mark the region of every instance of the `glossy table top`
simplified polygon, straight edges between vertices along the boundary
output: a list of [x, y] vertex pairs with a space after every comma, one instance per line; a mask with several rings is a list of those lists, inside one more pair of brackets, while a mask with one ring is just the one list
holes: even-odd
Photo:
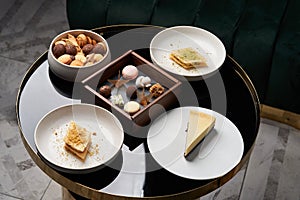
[[[125, 138], [123, 148], [111, 165], [93, 173], [82, 175], [76, 175], [59, 172], [50, 167], [39, 155], [35, 146], [33, 137], [35, 127], [40, 119], [49, 111], [59, 106], [72, 103], [96, 103], [94, 98], [86, 98], [86, 94], [81, 83], [72, 83], [61, 80], [50, 71], [47, 60], [47, 51], [28, 70], [20, 86], [16, 104], [18, 121], [23, 142], [31, 157], [42, 170], [57, 182], [67, 189], [87, 198], [101, 197], [106, 199], [147, 198], [171, 199], [178, 198], [196, 198], [206, 194], [220, 187], [234, 176], [249, 158], [257, 135], [260, 117], [259, 101], [253, 85], [244, 71], [229, 55], [218, 72], [205, 79], [189, 80], [173, 75], [182, 82], [182, 92], [178, 99], [178, 103], [172, 107], [193, 106], [202, 107], [211, 109], [225, 116], [232, 121], [239, 130], [244, 140], [244, 150], [243, 157], [238, 165], [225, 175], [215, 179], [207, 180], [194, 180], [183, 178], [169, 172], [160, 166], [153, 158], [149, 152], [146, 137], [149, 126], [143, 128], [136, 133], [125, 133]], [[150, 61], [149, 45], [153, 36], [164, 28], [140, 25], [121, 25], [98, 28], [94, 30], [107, 39], [112, 55], [112, 60], [129, 50], [133, 50]]]

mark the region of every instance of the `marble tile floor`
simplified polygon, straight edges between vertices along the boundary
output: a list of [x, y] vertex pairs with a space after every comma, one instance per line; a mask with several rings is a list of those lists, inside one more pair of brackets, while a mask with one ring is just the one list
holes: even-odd
[[[30, 158], [22, 143], [17, 125], [15, 111], [15, 104], [18, 87], [27, 69], [40, 55], [46, 51], [52, 38], [57, 34], [69, 28], [66, 17], [64, 0], [0, 0], [0, 113], [0, 200], [15, 200], [19, 199], [30, 200], [59, 200], [62, 196], [60, 186], [41, 171]], [[276, 199], [295, 200], [300, 200], [300, 131], [286, 125], [266, 119], [262, 119], [257, 140], [253, 152], [249, 161], [235, 177], [219, 189], [199, 199], [202, 200], [233, 200], [237, 199], [246, 200], [270, 200]]]

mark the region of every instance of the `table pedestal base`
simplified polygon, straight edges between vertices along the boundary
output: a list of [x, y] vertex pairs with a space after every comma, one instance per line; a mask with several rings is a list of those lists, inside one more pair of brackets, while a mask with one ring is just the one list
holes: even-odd
[[72, 195], [66, 188], [62, 187], [62, 200], [76, 200]]

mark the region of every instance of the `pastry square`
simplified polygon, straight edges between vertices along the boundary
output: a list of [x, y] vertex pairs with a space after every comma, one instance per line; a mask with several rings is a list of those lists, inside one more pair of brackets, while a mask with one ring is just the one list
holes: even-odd
[[203, 66], [207, 66], [206, 59], [198, 52], [192, 48], [190, 47], [186, 48], [184, 48], [171, 51], [170, 58], [171, 59], [183, 68], [188, 69], [195, 67]]

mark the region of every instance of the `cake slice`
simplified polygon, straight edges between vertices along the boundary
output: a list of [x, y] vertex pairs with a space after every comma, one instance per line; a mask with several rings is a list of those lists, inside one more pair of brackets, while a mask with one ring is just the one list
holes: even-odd
[[206, 59], [198, 52], [192, 48], [190, 47], [186, 48], [184, 48], [171, 51], [170, 58], [172, 60], [183, 68], [188, 69], [201, 66], [207, 66]]
[[69, 124], [69, 125], [66, 136], [64, 138], [65, 145], [64, 148], [78, 157], [82, 160], [85, 160], [86, 156], [87, 155], [91, 140], [91, 133], [86, 130], [86, 129], [79, 126], [73, 121], [72, 120]]
[[91, 145], [89, 143], [86, 149], [85, 147], [85, 150], [82, 152], [80, 152], [74, 149], [70, 146], [67, 144], [65, 144], [64, 148], [71, 153], [79, 158], [83, 161], [84, 161], [87, 155], [89, 146]]
[[190, 110], [189, 117], [188, 128], [186, 138], [186, 144], [185, 149], [184, 156], [187, 156], [197, 145], [210, 131], [214, 127], [215, 123], [215, 117], [211, 115], [201, 112], [193, 110]]

